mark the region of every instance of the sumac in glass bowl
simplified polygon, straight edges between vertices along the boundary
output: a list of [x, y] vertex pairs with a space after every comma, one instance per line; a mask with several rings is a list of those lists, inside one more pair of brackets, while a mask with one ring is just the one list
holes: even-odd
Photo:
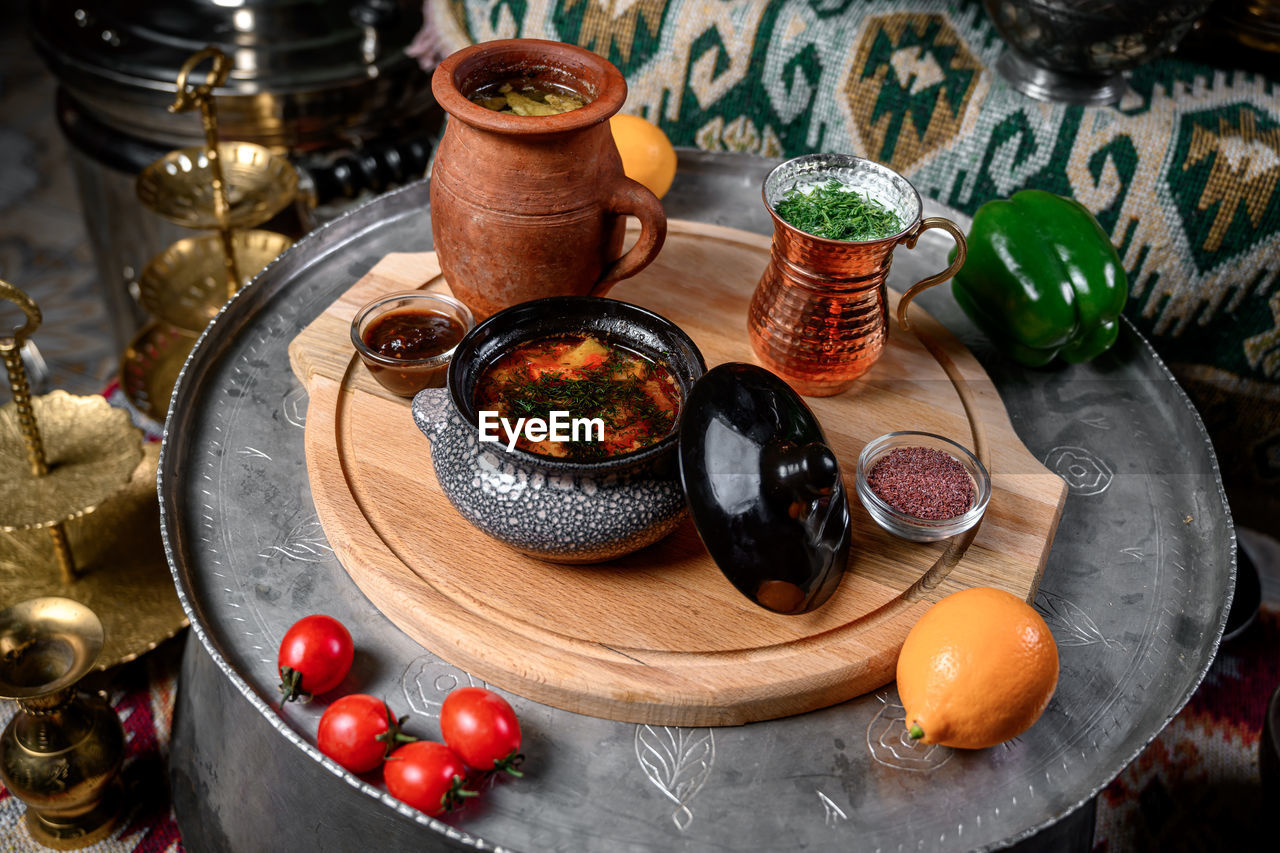
[[990, 476], [982, 462], [967, 448], [945, 437], [926, 432], [900, 431], [883, 435], [868, 443], [859, 455], [855, 475], [856, 493], [867, 512], [882, 528], [899, 537], [918, 542], [938, 541], [967, 531], [980, 521], [992, 496]]
[[[606, 357], [591, 351], [601, 345], [648, 364], [675, 388], [673, 398], [681, 406], [698, 378], [705, 374], [705, 361], [694, 343], [679, 327], [654, 312], [620, 301], [596, 297], [554, 297], [517, 304], [492, 316], [465, 335], [453, 354], [444, 389], [426, 389], [415, 396], [412, 407], [414, 421], [431, 442], [432, 463], [441, 489], [463, 517], [486, 534], [526, 554], [551, 561], [573, 563], [601, 562], [630, 553], [666, 537], [688, 514], [677, 465], [677, 410], [658, 432], [602, 455], [580, 446], [581, 454], [533, 440], [508, 447], [510, 437], [491, 412], [493, 397], [481, 383], [490, 382], [508, 354], [520, 347], [545, 348], [548, 342], [573, 351], [574, 363], [594, 364]], [[524, 379], [555, 378], [556, 369], [534, 366]], [[509, 427], [520, 412], [510, 412]]]

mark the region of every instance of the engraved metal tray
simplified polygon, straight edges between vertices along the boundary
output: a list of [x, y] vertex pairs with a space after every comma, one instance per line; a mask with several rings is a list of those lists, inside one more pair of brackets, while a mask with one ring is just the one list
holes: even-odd
[[[1195, 409], [1150, 347], [1127, 323], [1114, 351], [1088, 365], [1025, 371], [993, 351], [940, 287], [920, 297], [925, 308], [960, 336], [985, 366], [1030, 451], [1068, 481], [1070, 492], [1035, 604], [1048, 621], [1060, 647], [1061, 677], [1056, 695], [1038, 724], [1015, 741], [976, 753], [913, 745], [906, 739], [894, 685], [826, 710], [733, 728], [672, 728], [620, 723], [573, 714], [509, 695], [524, 725], [526, 778], [501, 782], [441, 822], [391, 800], [373, 776], [348, 775], [318, 752], [314, 735], [324, 702], [278, 707], [274, 654], [284, 630], [304, 613], [326, 612], [350, 625], [358, 650], [354, 672], [339, 690], [383, 696], [416, 734], [438, 738], [438, 703], [452, 686], [475, 681], [404, 636], [365, 599], [332, 554], [311, 502], [302, 448], [307, 398], [289, 369], [285, 347], [298, 332], [387, 252], [431, 249], [427, 184], [420, 182], [374, 200], [304, 239], [241, 291], [207, 328], [183, 371], [169, 413], [158, 481], [166, 548], [192, 628], [185, 655], [171, 751], [172, 795], [186, 846], [192, 850], [309, 849], [348, 850], [452, 847], [582, 851], [846, 849], [952, 850], [1002, 846], [1047, 830], [1090, 800], [1156, 736], [1197, 687], [1216, 651], [1234, 582], [1235, 539], [1213, 452]], [[678, 181], [665, 200], [668, 215], [769, 233], [760, 197], [761, 180], [776, 161], [681, 150]], [[899, 288], [943, 266], [950, 238], [928, 231], [916, 252], [898, 252], [889, 284]], [[926, 202], [927, 214], [967, 218]]]

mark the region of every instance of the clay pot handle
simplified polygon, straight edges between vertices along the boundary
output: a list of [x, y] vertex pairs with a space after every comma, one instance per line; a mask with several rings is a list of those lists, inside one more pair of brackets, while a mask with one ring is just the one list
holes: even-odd
[[447, 387], [431, 387], [419, 391], [411, 401], [411, 410], [414, 421], [430, 442], [435, 435], [445, 429], [449, 421], [449, 413], [453, 406], [450, 392]]
[[640, 221], [641, 232], [635, 245], [621, 257], [607, 267], [589, 295], [602, 297], [618, 282], [638, 273], [656, 258], [664, 243], [667, 229], [665, 210], [657, 197], [643, 185], [629, 178], [621, 177], [605, 201], [605, 208], [615, 214], [635, 216]]
[[904, 331], [910, 330], [910, 324], [907, 317], [907, 310], [912, 300], [922, 291], [932, 286], [946, 281], [953, 277], [964, 264], [967, 254], [967, 242], [964, 234], [957, 225], [950, 220], [942, 217], [931, 217], [922, 220], [901, 242], [909, 249], [913, 249], [923, 232], [931, 228], [937, 228], [947, 231], [956, 243], [955, 257], [945, 270], [918, 282], [906, 291], [898, 302], [897, 317], [899, 325]]

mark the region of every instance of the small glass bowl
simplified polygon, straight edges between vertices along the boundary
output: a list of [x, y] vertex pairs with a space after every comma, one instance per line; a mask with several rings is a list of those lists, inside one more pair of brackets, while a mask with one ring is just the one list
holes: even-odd
[[444, 387], [448, 366], [456, 349], [457, 341], [446, 350], [429, 357], [413, 359], [399, 359], [376, 352], [365, 343], [364, 334], [374, 321], [391, 314], [413, 315], [417, 313], [428, 312], [448, 317], [461, 325], [463, 336], [475, 326], [474, 315], [464, 303], [447, 294], [424, 291], [401, 291], [382, 296], [367, 304], [356, 313], [351, 325], [351, 340], [358, 354], [370, 372], [381, 385], [398, 396], [410, 397], [427, 387]]
[[[868, 443], [859, 455], [855, 477], [856, 492], [867, 512], [882, 528], [902, 538], [919, 542], [932, 542], [950, 537], [973, 527], [983, 515], [990, 499], [991, 489], [989, 473], [973, 453], [961, 445], [944, 437], [924, 432], [900, 431], [885, 434]], [[924, 447], [944, 452], [959, 462], [968, 473], [973, 486], [974, 502], [968, 511], [948, 519], [926, 519], [905, 513], [891, 506], [871, 490], [867, 480], [875, 463], [895, 448]]]

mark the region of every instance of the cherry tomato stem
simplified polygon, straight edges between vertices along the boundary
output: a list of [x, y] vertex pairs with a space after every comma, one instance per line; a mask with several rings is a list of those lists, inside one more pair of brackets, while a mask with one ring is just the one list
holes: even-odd
[[281, 665], [280, 670], [281, 682], [278, 689], [282, 695], [282, 702], [298, 701], [304, 703], [310, 700], [311, 695], [301, 689], [302, 673], [286, 665]]
[[516, 778], [523, 778], [524, 773], [518, 769], [524, 760], [524, 755], [514, 751], [503, 758], [495, 760], [492, 770], [483, 771], [487, 774], [504, 773]]
[[377, 736], [377, 740], [385, 744], [385, 750], [387, 757], [399, 745], [414, 742], [420, 739], [401, 730], [408, 719], [408, 714], [397, 719], [387, 710], [388, 729]]

